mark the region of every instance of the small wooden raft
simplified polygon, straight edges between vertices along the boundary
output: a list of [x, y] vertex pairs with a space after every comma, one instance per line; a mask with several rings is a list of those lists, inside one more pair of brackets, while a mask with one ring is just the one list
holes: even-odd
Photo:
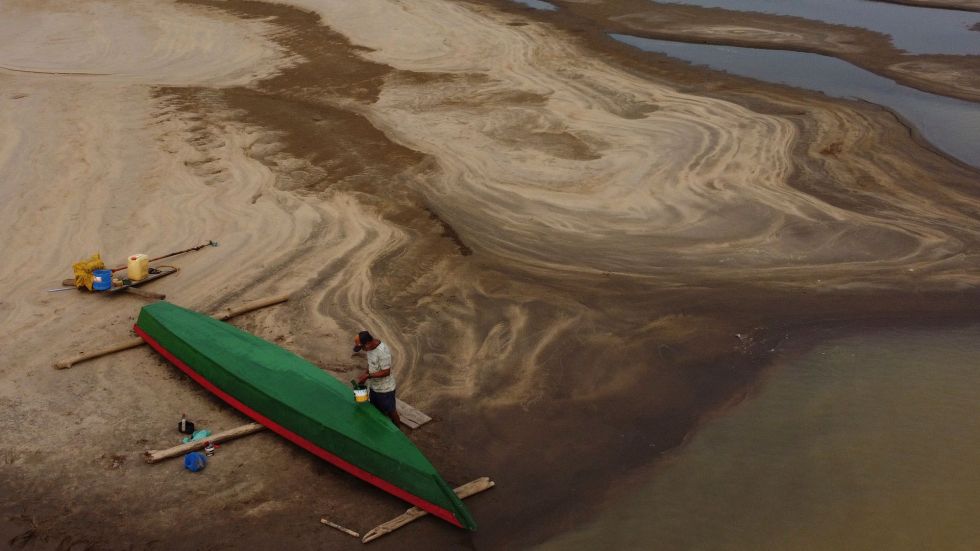
[[[417, 507], [412, 507], [403, 514], [372, 529], [362, 539], [362, 543], [367, 543], [383, 536], [401, 527], [429, 514], [429, 513]], [[453, 489], [459, 498], [463, 499], [492, 488], [495, 484], [489, 477], [482, 477]]]
[[[124, 292], [152, 299], [162, 300], [166, 298], [165, 294], [153, 292], [136, 288], [138, 286], [171, 274], [178, 272], [179, 268], [167, 266], [159, 269], [153, 267], [154, 273], [150, 273], [146, 278], [123, 285], [113, 285], [111, 288], [104, 291], [100, 291], [97, 293], [107, 293]], [[75, 288], [75, 280], [71, 278], [61, 281], [65, 288]], [[121, 268], [116, 268], [114, 272]]]
[[162, 267], [159, 269], [153, 268], [156, 273], [152, 272], [143, 279], [119, 286], [113, 286], [106, 291], [111, 293], [121, 291], [134, 290], [135, 287], [177, 272], [180, 268], [172, 267]]
[[135, 287], [129, 286], [129, 287], [120, 288], [129, 294], [135, 295], [154, 300], [164, 300], [166, 297], [166, 295], [162, 293], [158, 293], [141, 289]]

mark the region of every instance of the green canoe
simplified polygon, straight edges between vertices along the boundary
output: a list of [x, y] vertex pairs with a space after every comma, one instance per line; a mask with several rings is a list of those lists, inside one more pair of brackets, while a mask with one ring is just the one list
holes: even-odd
[[390, 420], [369, 403], [355, 403], [351, 388], [309, 362], [273, 344], [230, 325], [193, 311], [161, 301], [143, 307], [134, 328], [143, 340], [205, 388], [248, 416], [296, 444], [346, 471], [455, 525], [472, 530], [477, 526], [462, 502], [425, 457]]

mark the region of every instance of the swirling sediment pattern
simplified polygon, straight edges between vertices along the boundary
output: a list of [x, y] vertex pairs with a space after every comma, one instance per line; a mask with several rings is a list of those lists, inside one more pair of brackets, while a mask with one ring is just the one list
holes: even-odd
[[[3, 496], [36, 495], [63, 508], [43, 530], [111, 538], [119, 527], [90, 522], [94, 515], [118, 520], [133, 541], [209, 545], [216, 525], [195, 523], [200, 510], [232, 511], [217, 532], [258, 549], [280, 544], [284, 536], [315, 549], [323, 540], [299, 527], [314, 492], [317, 507], [350, 511], [388, 513], [384, 499], [355, 490], [261, 436], [207, 473], [213, 482], [187, 506], [190, 487], [165, 470], [117, 470], [107, 455], [165, 441], [177, 413], [188, 406], [222, 429], [237, 420], [149, 357], [134, 352], [60, 373], [47, 368], [63, 354], [124, 336], [141, 299], [42, 292], [69, 275], [71, 263], [99, 250], [112, 265], [134, 252], [161, 254], [216, 238], [221, 245], [175, 259], [182, 272], [152, 285], [179, 305], [205, 310], [281, 292], [292, 292], [290, 303], [234, 321], [346, 378], [363, 368], [348, 345], [355, 331], [367, 327], [393, 348], [400, 395], [438, 418], [434, 429], [412, 434], [449, 480], [460, 481], [489, 473], [505, 481], [499, 499], [477, 512], [487, 546], [533, 541], [551, 518], [562, 522], [579, 513], [562, 505], [597, 500], [619, 473], [679, 444], [701, 415], [743, 393], [769, 348], [792, 328], [856, 315], [964, 314], [977, 282], [978, 200], [974, 173], [918, 145], [890, 113], [638, 58], [510, 9], [441, 0], [299, 0], [278, 4], [240, 0], [101, 2], [4, 2], [0, 19], [0, 218], [5, 226], [0, 273], [0, 429], [0, 450], [14, 475], [1, 480], [0, 513], [21, 505]], [[418, 543], [456, 545], [452, 535], [421, 528]], [[516, 535], [505, 529], [528, 521], [535, 527]]]
[[[559, 270], [582, 269], [651, 275], [675, 270], [713, 272], [722, 264], [727, 274], [758, 278], [758, 271], [827, 269], [909, 264], [937, 258], [958, 246], [949, 236], [910, 221], [842, 208], [793, 186], [793, 175], [800, 165], [791, 158], [799, 129], [786, 118], [761, 114], [729, 102], [681, 93], [582, 54], [572, 42], [554, 37], [547, 28], [534, 25], [508, 26], [506, 19], [472, 7], [434, 2], [397, 3], [363, 2], [354, 7], [337, 2], [308, 0], [294, 3], [320, 12], [327, 23], [373, 51], [367, 57], [404, 70], [440, 76], [427, 83], [390, 78], [368, 116], [396, 140], [436, 159], [443, 174], [427, 184], [426, 195], [470, 246], [518, 262], [542, 263]], [[906, 188], [900, 196], [882, 198], [892, 210], [932, 211], [935, 217], [944, 209], [922, 195], [908, 197]], [[392, 28], [412, 28], [412, 33], [387, 32]]]

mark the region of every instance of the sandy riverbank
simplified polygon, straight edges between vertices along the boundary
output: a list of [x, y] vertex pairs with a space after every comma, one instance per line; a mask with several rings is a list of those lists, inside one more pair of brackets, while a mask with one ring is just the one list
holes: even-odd
[[163, 253], [215, 238], [222, 246], [173, 260], [183, 271], [154, 287], [178, 304], [205, 310], [284, 291], [294, 293], [290, 304], [249, 316], [236, 323], [343, 375], [357, 368], [347, 345], [353, 331], [368, 326], [395, 349], [402, 396], [437, 419], [411, 436], [453, 484], [490, 474], [500, 486], [470, 505], [482, 529], [472, 536], [434, 522], [422, 523], [381, 546], [526, 545], [563, 529], [589, 513], [629, 466], [645, 464], [681, 441], [702, 414], [728, 402], [747, 386], [772, 343], [808, 324], [855, 317], [919, 320], [974, 315], [977, 275], [977, 175], [918, 145], [888, 112], [707, 74], [603, 41], [601, 28], [575, 33], [584, 20], [534, 21], [525, 10], [429, 0], [419, 2], [296, 0], [299, 9], [257, 2], [16, 2], [3, 8], [0, 61], [0, 219], [5, 220], [0, 309], [0, 482], [7, 527], [41, 545], [252, 547], [287, 541], [299, 549], [354, 545], [317, 525], [321, 513], [362, 531], [402, 511], [403, 504], [267, 434], [224, 447], [204, 477], [188, 477], [177, 464], [149, 467], [138, 461], [141, 450], [170, 442], [178, 413], [186, 410], [206, 426], [225, 429], [243, 419], [146, 351], [132, 351], [63, 372], [49, 368], [64, 353], [125, 336], [142, 300], [43, 292], [68, 274], [71, 262], [99, 250], [113, 264], [135, 251]]

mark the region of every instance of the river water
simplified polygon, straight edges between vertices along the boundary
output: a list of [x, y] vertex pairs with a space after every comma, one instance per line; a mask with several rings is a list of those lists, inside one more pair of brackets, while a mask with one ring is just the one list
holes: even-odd
[[962, 11], [908, 6], [867, 0], [670, 0], [660, 3], [671, 3], [732, 10], [758, 12], [776, 15], [793, 16], [840, 25], [857, 26], [891, 36], [894, 46], [916, 54], [951, 54], [980, 55], [980, 34], [970, 28], [980, 21], [980, 14]]
[[890, 330], [829, 340], [809, 350], [785, 349], [754, 393], [726, 414], [708, 422], [686, 443], [606, 506], [594, 522], [541, 546], [545, 550], [618, 548], [629, 549], [757, 550], [762, 549], [975, 550], [980, 542], [980, 326], [938, 330]]
[[647, 51], [662, 53], [675, 58], [744, 76], [822, 92], [833, 97], [860, 99], [890, 108], [905, 119], [936, 147], [966, 163], [980, 168], [980, 104], [927, 93], [907, 87], [836, 58], [801, 52], [687, 43], [649, 39], [634, 36], [614, 34], [615, 39]]
[[[755, 391], [740, 404], [710, 420], [692, 434], [690, 440], [644, 472], [634, 474], [627, 488], [612, 488], [594, 520], [539, 546], [543, 551], [604, 549], [715, 550], [803, 549], [808, 550], [975, 550], [980, 546], [980, 325], [955, 329], [889, 330], [832, 338], [810, 348], [785, 346]], [[980, 166], [980, 105], [914, 90], [835, 58], [808, 53], [683, 43], [614, 35], [617, 40], [647, 50], [744, 76], [818, 91], [834, 97], [859, 99], [886, 106], [905, 119], [936, 147], [973, 166]], [[980, 53], [980, 33], [962, 29], [980, 19], [977, 14], [904, 7], [860, 0], [799, 1], [745, 0], [683, 0], [679, 3], [764, 11], [857, 25], [892, 35], [897, 46], [919, 53]]]
[[545, 1], [541, 0], [513, 0], [516, 2], [527, 6], [536, 9], [546, 11], [555, 11], [558, 9], [555, 5]]

